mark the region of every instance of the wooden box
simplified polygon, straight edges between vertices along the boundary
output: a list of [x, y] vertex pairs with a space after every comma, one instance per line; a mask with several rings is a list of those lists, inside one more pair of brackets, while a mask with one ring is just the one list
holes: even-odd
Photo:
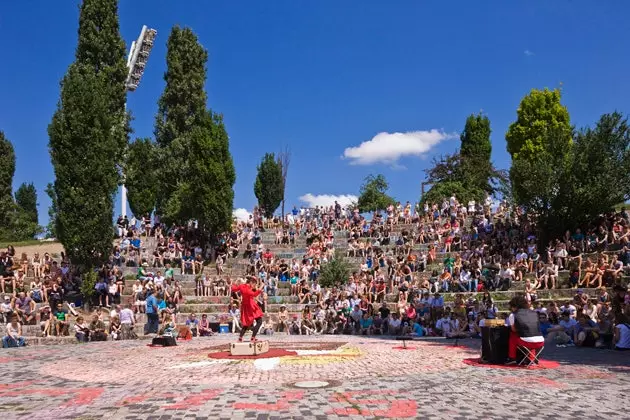
[[252, 343], [253, 342], [231, 343], [230, 346], [230, 351], [231, 355], [236, 356], [253, 356], [263, 354], [269, 352], [269, 346], [268, 341], [259, 341]]

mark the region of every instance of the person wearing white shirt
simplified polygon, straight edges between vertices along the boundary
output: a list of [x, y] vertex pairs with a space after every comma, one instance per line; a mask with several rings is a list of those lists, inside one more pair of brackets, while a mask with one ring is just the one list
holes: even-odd
[[510, 289], [512, 281], [514, 281], [514, 271], [510, 268], [508, 264], [504, 264], [499, 272], [500, 282], [500, 288], [502, 291], [506, 291]]

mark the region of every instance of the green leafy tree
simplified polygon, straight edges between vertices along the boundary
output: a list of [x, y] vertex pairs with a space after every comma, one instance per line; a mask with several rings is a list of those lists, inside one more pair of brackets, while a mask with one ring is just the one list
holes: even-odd
[[376, 175], [370, 175], [365, 178], [364, 183], [361, 187], [357, 205], [361, 213], [387, 209], [386, 208], [391, 204], [395, 204], [395, 200], [387, 194], [389, 186], [384, 176], [380, 174]]
[[233, 187], [236, 177], [232, 158], [229, 148], [229, 139], [221, 116], [205, 108], [207, 96], [204, 90], [208, 54], [191, 29], [174, 27], [167, 42], [167, 70], [164, 76], [166, 87], [160, 99], [155, 132], [158, 149], [158, 159], [161, 169], [158, 178], [157, 211], [165, 221], [185, 222], [195, 218], [204, 232], [211, 237], [230, 228], [232, 221], [233, 199]]
[[[523, 205], [529, 204], [537, 192], [532, 190], [538, 181], [547, 184], [556, 182], [555, 175], [564, 174], [567, 169], [568, 161], [571, 151], [573, 130], [570, 124], [568, 109], [560, 103], [562, 93], [558, 90], [541, 90], [533, 89], [528, 95], [523, 98], [517, 111], [517, 120], [511, 124], [506, 134], [507, 148], [512, 156], [512, 166], [510, 170], [510, 177], [512, 188], [512, 194], [517, 203]], [[534, 206], [545, 213], [557, 198], [559, 190], [549, 191], [540, 190], [541, 200]], [[538, 179], [546, 174], [553, 177], [546, 179]], [[567, 184], [562, 186], [567, 189]]]
[[28, 184], [22, 183], [15, 194], [15, 200], [19, 212], [23, 213], [26, 219], [36, 224], [38, 223], [37, 196], [36, 188], [33, 183]]
[[460, 153], [460, 163], [461, 181], [464, 186], [468, 188], [480, 190], [493, 194], [494, 190], [492, 182], [495, 177], [496, 173], [491, 161], [491, 156], [492, 148], [490, 138], [491, 131], [489, 118], [481, 114], [472, 114], [467, 118], [464, 129], [460, 137], [461, 142]]
[[138, 139], [129, 145], [127, 152], [125, 170], [125, 184], [128, 190], [128, 199], [131, 210], [136, 217], [143, 217], [151, 214], [155, 207], [157, 188], [158, 165], [157, 158], [157, 148], [148, 138]]
[[112, 224], [114, 197], [120, 180], [120, 166], [127, 143], [128, 125], [125, 110], [125, 83], [127, 72], [125, 61], [125, 46], [119, 32], [118, 0], [84, 0], [80, 9], [78, 40], [74, 63], [70, 65], [61, 83], [60, 99], [48, 131], [50, 140], [49, 147], [56, 178], [54, 183], [57, 211], [56, 233], [72, 262], [85, 269], [98, 265], [107, 259], [112, 244], [113, 230]]
[[567, 132], [565, 127], [557, 127], [554, 129], [545, 131], [543, 142], [544, 147], [528, 159], [518, 157], [513, 160], [510, 172], [513, 185], [518, 185], [517, 203], [529, 214], [535, 217], [539, 230], [539, 241], [541, 245], [546, 244], [547, 239], [563, 232], [571, 222], [568, 218], [571, 193], [572, 186], [568, 177], [570, 170], [570, 156], [566, 141]]
[[49, 197], [51, 201], [48, 211], [48, 216], [49, 220], [47, 225], [45, 229], [46, 237], [48, 239], [57, 237], [57, 231], [56, 227], [57, 221], [57, 200], [55, 191], [53, 183], [48, 183], [45, 192]]
[[351, 265], [344, 257], [342, 251], [336, 250], [334, 258], [323, 264], [318, 279], [318, 283], [323, 287], [327, 288], [343, 286], [349, 281], [351, 270]]
[[277, 161], [273, 153], [266, 153], [261, 162], [257, 167], [258, 171], [254, 186], [254, 192], [260, 206], [266, 218], [271, 218], [283, 199], [284, 193], [284, 181], [281, 162]]
[[576, 133], [571, 151], [571, 163], [566, 182], [571, 186], [571, 193], [566, 199], [566, 206], [569, 212], [568, 220], [576, 224], [591, 222], [600, 215], [612, 211], [618, 203], [625, 202], [630, 199], [630, 131], [627, 118], [616, 112], [611, 114], [606, 114], [601, 117], [594, 128], [586, 128]]
[[[207, 52], [191, 29], [174, 26], [168, 39], [166, 59], [167, 69], [164, 75], [166, 86], [159, 100], [155, 126], [155, 136], [159, 151], [159, 187], [157, 193], [157, 212], [168, 220], [171, 215], [163, 211], [175, 192], [184, 188], [180, 184], [185, 180], [184, 175], [189, 156], [186, 136], [206, 118], [206, 108], [207, 96], [205, 91]], [[173, 209], [173, 202], [169, 208]]]
[[233, 186], [235, 179], [235, 173], [228, 145], [228, 137], [223, 124], [221, 116], [207, 111], [206, 117], [200, 126], [195, 127], [185, 136], [189, 149], [190, 154], [187, 165], [186, 180], [182, 182], [167, 203], [166, 213], [178, 220], [197, 220], [200, 228], [210, 236], [230, 230], [232, 222]]
[[14, 212], [14, 203], [12, 193], [12, 185], [15, 169], [15, 155], [12, 143], [5, 137], [4, 132], [0, 131], [0, 164], [0, 237], [7, 239], [12, 239], [8, 236], [8, 232], [11, 231], [12, 216]]
[[548, 132], [553, 131], [555, 135], [565, 133], [565, 145], [569, 145], [571, 141], [571, 129], [569, 113], [566, 107], [561, 104], [561, 93], [559, 89], [551, 90], [547, 89], [541, 90], [534, 89], [521, 100], [517, 113], [517, 120], [511, 124], [506, 134], [507, 148], [513, 159], [520, 157], [527, 159], [533, 158], [538, 152], [542, 152], [545, 148], [544, 142], [550, 138]]
[[427, 183], [432, 185], [430, 190], [421, 198], [421, 202], [436, 203], [454, 195], [461, 203], [466, 203], [472, 200], [479, 201], [483, 200], [486, 194], [494, 194], [498, 191], [503, 191], [502, 187], [508, 182], [507, 172], [496, 169], [491, 161], [490, 122], [488, 118], [481, 114], [473, 114], [468, 117], [463, 131], [460, 137], [461, 143], [460, 151], [434, 160], [433, 166], [425, 171], [427, 178]]

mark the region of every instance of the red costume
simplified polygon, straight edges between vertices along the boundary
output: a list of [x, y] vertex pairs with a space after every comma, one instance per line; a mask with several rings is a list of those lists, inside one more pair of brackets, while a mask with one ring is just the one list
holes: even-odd
[[255, 291], [247, 284], [242, 284], [233, 286], [232, 287], [232, 292], [240, 292], [242, 299], [240, 311], [241, 321], [241, 327], [249, 327], [253, 325], [255, 320], [262, 317], [263, 313], [255, 299], [263, 291], [259, 289]]

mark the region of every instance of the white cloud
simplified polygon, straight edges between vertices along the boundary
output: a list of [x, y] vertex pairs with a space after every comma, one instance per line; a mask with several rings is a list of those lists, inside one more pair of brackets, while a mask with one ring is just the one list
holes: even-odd
[[323, 206], [328, 207], [334, 205], [335, 200], [342, 206], [346, 206], [353, 202], [358, 202], [358, 197], [354, 195], [328, 195], [330, 194], [314, 195], [309, 193], [299, 197], [299, 200], [305, 203], [308, 207]]
[[233, 217], [237, 219], [239, 221], [246, 221], [248, 220], [251, 213], [245, 209], [243, 208], [240, 208], [233, 210]]
[[525, 55], [528, 56], [533, 56], [534, 54], [533, 52], [527, 49], [524, 52]]
[[367, 165], [376, 163], [395, 164], [402, 156], [419, 156], [424, 154], [440, 142], [449, 139], [455, 138], [456, 134], [447, 134], [442, 131], [435, 129], [428, 131], [417, 131], [402, 133], [391, 133], [381, 132], [368, 141], [362, 142], [359, 146], [346, 148], [344, 151], [343, 158], [350, 159], [350, 163], [354, 165]]

